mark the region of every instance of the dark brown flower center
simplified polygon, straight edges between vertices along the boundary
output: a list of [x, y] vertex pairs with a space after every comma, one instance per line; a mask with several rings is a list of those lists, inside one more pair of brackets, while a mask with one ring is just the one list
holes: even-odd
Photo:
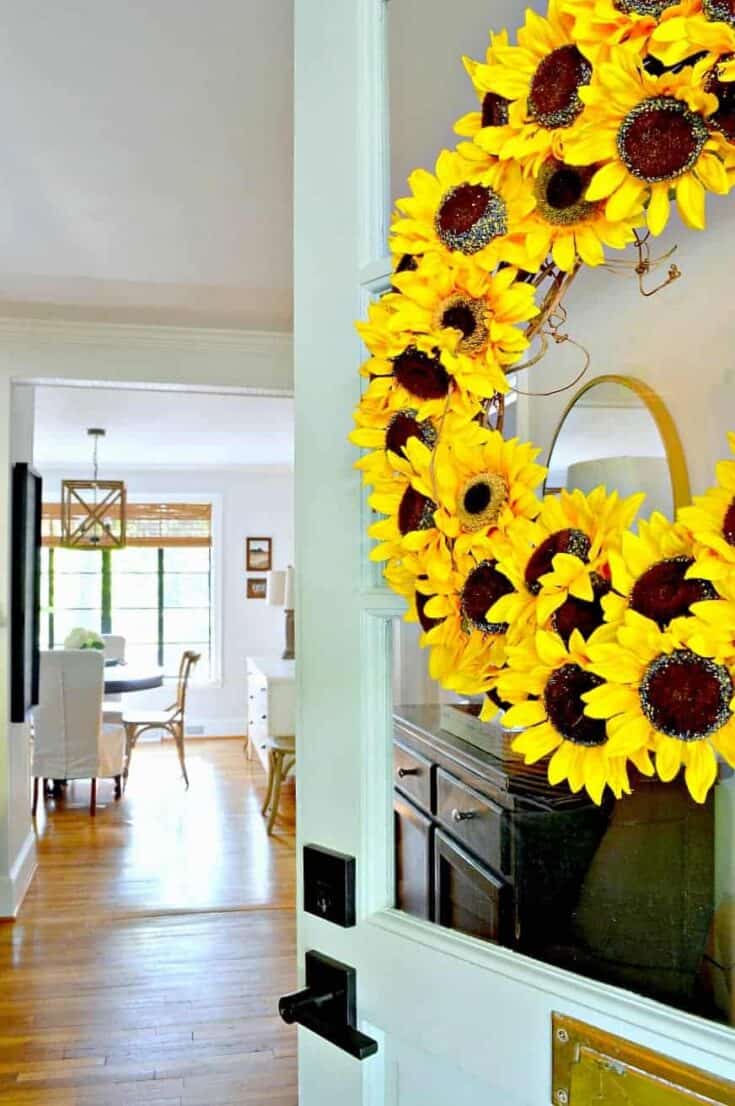
[[732, 679], [725, 667], [684, 649], [658, 657], [649, 665], [640, 686], [639, 694], [643, 712], [658, 732], [683, 741], [699, 741], [722, 727], [732, 717], [729, 706], [734, 690]]
[[480, 563], [468, 576], [462, 590], [460, 604], [463, 618], [468, 625], [487, 633], [501, 634], [507, 631], [507, 623], [490, 623], [487, 618], [487, 613], [499, 599], [513, 591], [513, 587], [507, 577], [496, 569], [496, 562], [488, 560]]
[[487, 92], [483, 98], [482, 107], [482, 127], [494, 127], [506, 125], [510, 116], [508, 110], [510, 101], [504, 97], [494, 92]]
[[428, 354], [413, 347], [409, 347], [393, 360], [393, 374], [398, 383], [410, 393], [424, 400], [442, 398], [448, 394], [450, 379], [438, 356]]
[[694, 558], [679, 556], [658, 562], [642, 574], [633, 587], [630, 598], [630, 605], [632, 609], [657, 623], [660, 629], [666, 628], [673, 619], [689, 614], [692, 603], [716, 597], [715, 589], [708, 581], [696, 578], [686, 579], [686, 573], [694, 562]]
[[571, 528], [558, 531], [546, 538], [536, 549], [528, 561], [525, 572], [525, 582], [529, 591], [536, 595], [541, 589], [540, 577], [552, 570], [554, 557], [560, 553], [565, 553], [575, 556], [583, 562], [587, 561], [592, 542], [585, 533], [577, 529]]
[[407, 254], [403, 254], [395, 268], [395, 273], [400, 273], [408, 271], [416, 271], [418, 267], [418, 260], [415, 255]]
[[544, 702], [549, 722], [563, 738], [578, 745], [591, 747], [603, 745], [607, 741], [605, 723], [601, 720], [589, 718], [584, 712], [583, 694], [601, 685], [603, 680], [591, 672], [586, 671], [576, 664], [570, 662], [553, 672], [548, 681], [544, 693]]
[[598, 210], [599, 204], [584, 201], [584, 194], [595, 171], [595, 166], [583, 167], [574, 167], [550, 158], [542, 167], [536, 180], [534, 187], [538, 212], [548, 222], [555, 225], [572, 225], [587, 219]]
[[[415, 593], [415, 602], [418, 620], [423, 630], [428, 633], [432, 628], [440, 624], [443, 619], [435, 619], [428, 616], [425, 612], [426, 605], [432, 597], [417, 590]], [[426, 577], [421, 577], [421, 579], [426, 579]]]
[[556, 49], [545, 57], [538, 66], [531, 81], [528, 103], [530, 114], [535, 121], [547, 129], [570, 126], [584, 108], [578, 94], [579, 87], [589, 83], [593, 68], [576, 46], [570, 44]]
[[416, 438], [432, 448], [436, 441], [436, 430], [429, 421], [418, 422], [417, 413], [414, 409], [405, 409], [393, 416], [386, 429], [385, 444], [385, 449], [401, 455], [406, 444], [412, 438]]
[[469, 355], [477, 354], [485, 348], [488, 336], [487, 309], [484, 301], [460, 294], [454, 294], [442, 302], [439, 307], [437, 321], [440, 328], [452, 328], [460, 331], [462, 337], [457, 348], [462, 353]]
[[[718, 98], [718, 107], [716, 111], [707, 117], [707, 124], [718, 131], [730, 142], [735, 142], [735, 82], [720, 81], [717, 75], [717, 67], [711, 71], [705, 85], [705, 90]], [[733, 60], [733, 54], [720, 59], [720, 61]]]
[[399, 531], [403, 536], [412, 531], [432, 529], [434, 525], [434, 513], [436, 506], [431, 500], [408, 485], [400, 502], [397, 521]]
[[626, 116], [618, 131], [617, 148], [621, 159], [631, 174], [644, 181], [654, 183], [673, 179], [687, 172], [693, 167], [701, 153], [708, 136], [707, 127], [702, 117], [689, 110], [685, 103], [672, 97], [655, 97], [638, 103]]
[[485, 472], [472, 477], [460, 491], [457, 514], [463, 529], [473, 532], [495, 525], [504, 506], [508, 500], [508, 489], [505, 479], [497, 473]]
[[723, 519], [722, 532], [724, 538], [728, 544], [735, 546], [735, 499], [733, 499], [728, 508]]
[[452, 328], [460, 330], [465, 338], [471, 337], [476, 328], [476, 321], [474, 313], [468, 305], [460, 302], [455, 304], [444, 311], [442, 318], [442, 325], [447, 328]]
[[596, 573], [591, 576], [594, 596], [593, 601], [586, 601], [569, 595], [564, 602], [552, 615], [552, 626], [567, 646], [573, 632], [577, 629], [586, 640], [604, 621], [604, 613], [601, 600], [611, 589], [610, 583]]
[[497, 689], [495, 688], [486, 693], [486, 697], [497, 707], [504, 712], [509, 709], [511, 705], [510, 703], [502, 699]]
[[435, 223], [437, 235], [447, 248], [471, 255], [483, 249], [497, 236], [505, 234], [507, 230], [507, 212], [505, 203], [501, 196], [492, 189], [480, 184], [463, 183], [449, 190], [442, 199], [436, 214]]
[[735, 28], [735, 0], [703, 0], [703, 11], [708, 20], [716, 22], [723, 22]]
[[621, 12], [628, 15], [633, 14], [638, 15], [643, 17], [648, 16], [654, 19], [658, 20], [663, 12], [672, 4], [672, 0], [614, 0], [614, 6]]

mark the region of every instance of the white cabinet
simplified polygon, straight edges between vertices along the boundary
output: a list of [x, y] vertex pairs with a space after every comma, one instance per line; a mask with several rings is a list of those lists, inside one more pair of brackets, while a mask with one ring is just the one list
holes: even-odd
[[252, 757], [253, 747], [267, 771], [268, 765], [267, 740], [276, 741], [280, 738], [293, 738], [295, 733], [295, 662], [274, 657], [247, 657], [248, 710], [248, 757]]

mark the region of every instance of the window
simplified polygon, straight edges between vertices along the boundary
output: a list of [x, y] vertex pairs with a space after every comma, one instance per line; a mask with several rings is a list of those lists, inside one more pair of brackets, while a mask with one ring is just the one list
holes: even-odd
[[129, 504], [128, 545], [122, 550], [91, 551], [62, 548], [58, 543], [58, 504], [44, 504], [42, 567], [42, 648], [58, 647], [73, 627], [82, 626], [102, 632], [120, 634], [126, 638], [126, 656], [131, 664], [163, 666], [166, 677], [176, 677], [182, 651], [190, 647], [201, 654], [198, 673], [212, 676], [213, 604], [211, 541], [211, 504], [165, 504]]

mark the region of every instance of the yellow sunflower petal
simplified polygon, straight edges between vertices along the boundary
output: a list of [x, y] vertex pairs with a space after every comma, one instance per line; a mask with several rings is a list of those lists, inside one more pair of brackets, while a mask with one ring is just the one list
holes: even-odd
[[656, 770], [661, 780], [669, 783], [679, 772], [682, 763], [683, 743], [669, 737], [661, 736], [655, 752]]
[[705, 190], [702, 184], [692, 174], [681, 178], [676, 187], [676, 193], [677, 205], [681, 216], [686, 225], [693, 229], [704, 229], [706, 221], [705, 212]]
[[614, 222], [624, 219], [632, 215], [638, 206], [645, 191], [645, 186], [634, 177], [626, 175], [626, 179], [621, 185], [610, 197], [607, 202], [605, 212], [607, 218]]
[[717, 762], [709, 741], [702, 740], [690, 744], [686, 750], [685, 757], [686, 761], [685, 778], [688, 789], [696, 802], [703, 803], [717, 776]]
[[608, 198], [623, 182], [627, 175], [627, 168], [619, 161], [613, 161], [605, 165], [594, 174], [586, 193], [586, 200], [593, 202]]
[[653, 187], [647, 214], [647, 218], [649, 229], [653, 235], [659, 235], [665, 227], [669, 218], [670, 206], [667, 186]]

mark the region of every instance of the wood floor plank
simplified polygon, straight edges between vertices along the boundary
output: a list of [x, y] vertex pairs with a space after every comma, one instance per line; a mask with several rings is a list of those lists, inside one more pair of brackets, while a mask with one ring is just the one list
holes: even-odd
[[51, 802], [38, 821], [39, 870], [17, 922], [0, 924], [0, 1102], [5, 1106], [282, 1106], [297, 1104], [295, 1033], [276, 1016], [278, 995], [295, 987], [295, 887], [293, 787], [285, 788], [277, 834], [268, 839], [260, 812], [264, 781], [258, 762], [245, 760], [240, 739], [188, 743], [189, 793], [180, 784], [172, 748], [146, 744], [138, 748], [126, 797], [117, 805], [101, 790], [98, 817], [91, 821], [87, 811], [88, 787], [75, 783], [58, 804]]

